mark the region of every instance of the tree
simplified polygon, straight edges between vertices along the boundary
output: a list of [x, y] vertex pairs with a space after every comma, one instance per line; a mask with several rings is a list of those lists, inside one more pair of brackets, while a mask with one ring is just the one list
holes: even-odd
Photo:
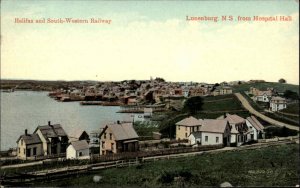
[[189, 98], [185, 101], [184, 106], [184, 108], [183, 109], [188, 112], [192, 115], [196, 114], [198, 111], [202, 110], [203, 101], [202, 97], [198, 96], [193, 97]]
[[163, 78], [157, 77], [154, 79], [158, 82], [165, 82], [165, 79]]
[[286, 80], [282, 78], [281, 79], [280, 78], [278, 82], [281, 83], [286, 83]]
[[298, 93], [290, 90], [287, 90], [285, 91], [283, 96], [286, 98], [295, 100], [299, 99], [299, 97]]

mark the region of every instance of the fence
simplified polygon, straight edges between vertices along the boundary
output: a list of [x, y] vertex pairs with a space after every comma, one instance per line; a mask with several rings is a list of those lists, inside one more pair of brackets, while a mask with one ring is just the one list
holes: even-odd
[[259, 139], [258, 142], [259, 143], [276, 142], [281, 141], [287, 141], [296, 140], [298, 139], [299, 141], [299, 137], [297, 134], [297, 136], [281, 137], [277, 137], [269, 139]]
[[223, 145], [221, 144], [217, 145], [204, 146], [194, 147], [190, 147], [174, 148], [164, 149], [149, 151], [128, 152], [120, 153], [120, 154], [100, 155], [95, 155], [91, 156], [91, 159], [92, 163], [97, 162], [113, 161], [120, 160], [126, 160], [147, 157], [157, 156], [174, 154], [185, 153], [194, 152], [205, 151], [210, 150], [223, 148]]
[[30, 160], [38, 160], [53, 159], [66, 157], [66, 153], [61, 153], [59, 154], [55, 154], [43, 156], [36, 156], [28, 157], [25, 159]]

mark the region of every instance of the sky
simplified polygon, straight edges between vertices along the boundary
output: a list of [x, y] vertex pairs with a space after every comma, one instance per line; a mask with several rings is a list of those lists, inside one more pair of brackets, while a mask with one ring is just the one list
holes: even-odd
[[[1, 0], [1, 79], [70, 80], [119, 81], [129, 79], [143, 80], [157, 77], [161, 77], [168, 81], [187, 81], [215, 83], [225, 81], [260, 79], [276, 82], [281, 78], [286, 79], [288, 83], [299, 84], [299, 0], [239, 1], [98, 1], [90, 0], [86, 1], [74, 0], [57, 1], [53, 0], [35, 1], [26, 1]], [[52, 20], [70, 18], [90, 21], [91, 18], [106, 20], [111, 20], [111, 24], [82, 23], [72, 24], [64, 23], [15, 23], [16, 18], [25, 18], [34, 20], [47, 19]], [[267, 17], [274, 16], [291, 16], [292, 21], [238, 21], [238, 16], [254, 18], [253, 16]], [[187, 21], [187, 17], [204, 17], [219, 17], [218, 22], [208, 21]], [[234, 21], [221, 21], [222, 16], [234, 16]]]

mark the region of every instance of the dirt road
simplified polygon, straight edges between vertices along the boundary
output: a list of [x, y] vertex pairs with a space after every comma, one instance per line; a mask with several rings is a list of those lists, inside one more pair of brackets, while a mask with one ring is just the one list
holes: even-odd
[[299, 127], [292, 125], [281, 122], [278, 121], [268, 117], [260, 113], [254, 109], [244, 97], [239, 93], [235, 93], [236, 96], [241, 102], [244, 107], [245, 108], [251, 113], [267, 122], [273, 125], [282, 126], [284, 126], [290, 129], [297, 130], [299, 131]]

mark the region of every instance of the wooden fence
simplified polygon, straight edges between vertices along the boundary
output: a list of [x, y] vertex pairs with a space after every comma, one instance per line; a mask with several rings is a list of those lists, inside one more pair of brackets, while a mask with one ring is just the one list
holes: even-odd
[[66, 153], [61, 153], [59, 154], [55, 154], [43, 156], [39, 156], [27, 157], [26, 160], [40, 160], [53, 159], [62, 158], [66, 157]]
[[223, 148], [223, 144], [218, 144], [220, 145], [201, 146], [197, 147], [188, 147], [174, 148], [164, 149], [149, 151], [128, 152], [126, 152], [118, 154], [100, 155], [92, 155], [91, 158], [92, 163], [99, 162], [111, 161], [122, 160], [127, 160], [139, 158], [140, 159], [144, 157], [148, 157], [166, 155], [184, 153], [197, 152]]

